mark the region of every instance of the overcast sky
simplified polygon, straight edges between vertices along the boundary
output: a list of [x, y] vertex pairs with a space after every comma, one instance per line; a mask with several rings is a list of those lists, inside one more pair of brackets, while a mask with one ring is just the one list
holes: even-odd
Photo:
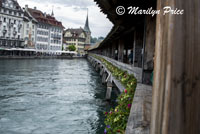
[[112, 24], [106, 17], [103, 13], [101, 13], [99, 8], [93, 0], [18, 0], [18, 4], [19, 3], [21, 7], [25, 7], [26, 3], [30, 8], [36, 7], [40, 10], [49, 14], [51, 14], [53, 8], [54, 12], [54, 16], [55, 16], [57, 20], [62, 21], [63, 25], [67, 28], [78, 28], [82, 27], [83, 28], [85, 23], [87, 12], [87, 7], [89, 10], [89, 23], [91, 32], [93, 37], [97, 37], [101, 36], [105, 37], [108, 33], [112, 27]]

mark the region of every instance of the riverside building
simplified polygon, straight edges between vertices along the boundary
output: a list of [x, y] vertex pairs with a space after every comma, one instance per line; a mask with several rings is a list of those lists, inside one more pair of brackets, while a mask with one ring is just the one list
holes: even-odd
[[[35, 48], [36, 42], [36, 34], [38, 21], [34, 18], [31, 15], [28, 11], [28, 7], [26, 4], [24, 11], [24, 22], [23, 20], [24, 28], [23, 32], [24, 36], [24, 46], [27, 48]], [[35, 8], [36, 10], [36, 7]]]
[[23, 19], [24, 15], [23, 11], [16, 0], [1, 0], [0, 3], [0, 48], [22, 48], [24, 47], [23, 42]]
[[85, 51], [84, 50], [85, 46], [89, 46], [91, 42], [90, 43], [91, 37], [91, 32], [89, 26], [88, 13], [87, 15], [85, 24], [84, 29], [80, 27], [81, 28], [73, 29], [68, 29], [64, 31], [64, 40], [63, 45], [64, 43], [64, 49], [67, 50], [68, 46], [71, 45], [75, 45], [76, 47], [76, 51], [78, 54], [79, 55], [85, 55]]
[[64, 33], [64, 38], [66, 46], [64, 46], [65, 50], [67, 50], [67, 48], [69, 45], [73, 45], [76, 46], [76, 51], [79, 55], [83, 55], [84, 53], [84, 47], [86, 38], [86, 34], [84, 30], [85, 29], [79, 28], [77, 29], [67, 29]]
[[53, 55], [59, 55], [61, 54], [63, 38], [62, 39], [63, 32], [63, 28], [62, 23], [56, 20], [53, 13], [53, 10], [51, 15], [49, 15], [40, 11], [35, 8], [34, 9], [30, 8], [28, 8], [28, 11], [32, 17], [36, 19], [38, 21], [37, 25], [36, 36], [36, 43], [35, 47], [37, 52]]

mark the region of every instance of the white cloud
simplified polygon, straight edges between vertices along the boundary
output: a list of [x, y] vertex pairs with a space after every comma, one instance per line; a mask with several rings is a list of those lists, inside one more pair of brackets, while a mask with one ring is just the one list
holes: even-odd
[[27, 5], [31, 8], [36, 7], [40, 10], [49, 14], [51, 14], [52, 10], [53, 7], [54, 11], [54, 14], [57, 20], [62, 21], [63, 25], [67, 28], [75, 28], [84, 27], [85, 22], [87, 13], [87, 7], [89, 10], [89, 23], [92, 34], [92, 36], [97, 37], [102, 36], [106, 36], [110, 30], [112, 26], [112, 23], [108, 20], [104, 14], [100, 12], [100, 10], [95, 4], [92, 0], [18, 0], [19, 4], [24, 8], [26, 4]]

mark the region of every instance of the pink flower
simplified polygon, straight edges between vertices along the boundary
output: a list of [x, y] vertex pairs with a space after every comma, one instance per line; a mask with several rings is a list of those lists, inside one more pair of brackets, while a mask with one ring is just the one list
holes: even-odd
[[112, 111], [110, 111], [110, 114], [112, 114]]
[[131, 108], [131, 104], [128, 104], [128, 108]]
[[127, 89], [125, 89], [124, 92], [127, 93]]
[[109, 114], [107, 113], [109, 112], [105, 112], [105, 115]]

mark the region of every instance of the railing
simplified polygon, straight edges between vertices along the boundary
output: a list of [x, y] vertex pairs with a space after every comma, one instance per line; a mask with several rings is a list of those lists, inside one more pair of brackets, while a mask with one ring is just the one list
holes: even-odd
[[94, 54], [105, 59], [110, 62], [114, 65], [121, 69], [126, 71], [130, 74], [134, 74], [134, 75], [136, 78], [139, 84], [140, 83], [142, 82], [142, 68], [134, 67], [133, 66], [133, 65], [128, 64], [120, 62], [108, 57], [102, 55], [96, 54]]

